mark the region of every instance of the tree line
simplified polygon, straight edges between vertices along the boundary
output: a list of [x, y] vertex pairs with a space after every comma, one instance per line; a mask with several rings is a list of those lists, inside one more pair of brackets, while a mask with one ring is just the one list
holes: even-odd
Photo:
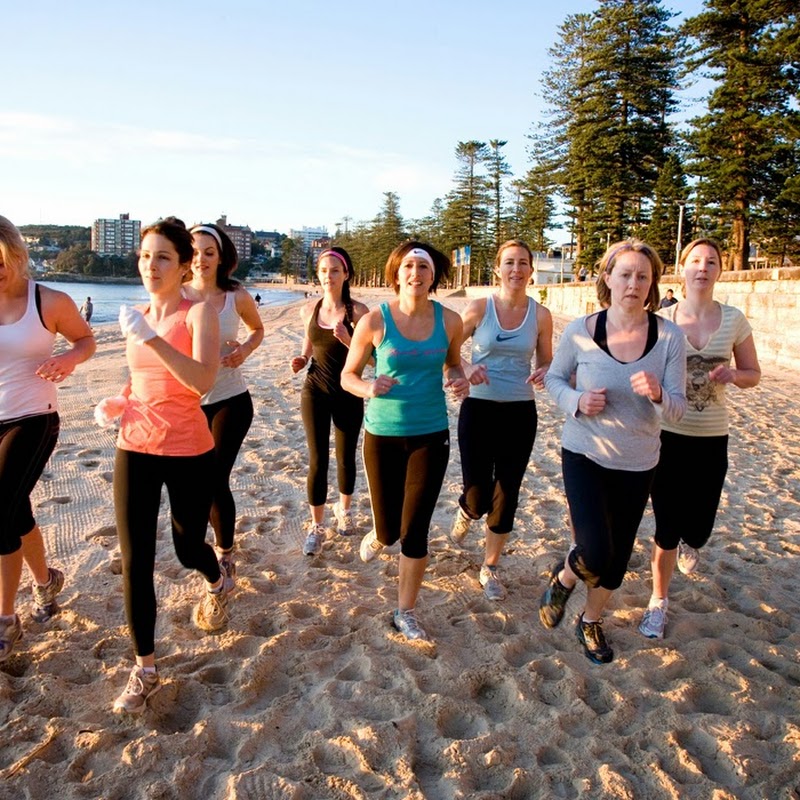
[[[454, 150], [457, 165], [450, 193], [434, 201], [429, 215], [419, 220], [403, 220], [397, 193], [387, 192], [375, 219], [339, 227], [334, 240], [352, 252], [360, 282], [379, 283], [383, 261], [391, 248], [408, 237], [425, 239], [446, 253], [464, 245], [471, 246], [470, 272], [460, 276], [459, 283], [489, 283], [492, 259], [498, 244], [508, 238], [521, 237], [535, 250], [548, 250], [545, 230], [561, 227], [574, 247], [575, 271], [591, 268], [610, 242], [636, 235], [655, 245], [668, 268], [675, 260], [680, 224], [682, 243], [701, 234], [720, 240], [726, 252], [725, 269], [748, 269], [752, 242], [770, 263], [782, 265], [800, 256], [800, 115], [797, 108], [800, 85], [800, 27], [796, 0], [706, 0], [702, 12], [676, 27], [671, 24], [676, 15], [654, 0], [599, 0], [593, 13], [569, 15], [558, 30], [558, 42], [548, 50], [553, 64], [542, 77], [541, 92], [546, 111], [528, 135], [530, 164], [524, 176], [514, 177], [503, 154], [504, 140], [458, 142]], [[688, 121], [681, 121], [681, 92], [691, 91], [701, 80], [712, 88], [690, 107], [702, 110]]]

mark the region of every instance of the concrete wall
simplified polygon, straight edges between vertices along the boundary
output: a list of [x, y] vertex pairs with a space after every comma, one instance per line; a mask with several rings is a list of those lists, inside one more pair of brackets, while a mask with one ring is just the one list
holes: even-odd
[[[759, 358], [761, 365], [783, 367], [800, 371], [800, 268], [756, 270], [723, 273], [715, 289], [715, 299], [734, 306], [743, 311], [752, 325]], [[594, 282], [551, 285], [534, 285], [529, 290], [529, 294], [547, 306], [554, 314], [572, 318], [599, 310]], [[680, 281], [668, 275], [661, 283], [661, 296], [671, 287], [679, 299], [682, 295]], [[493, 290], [487, 287], [471, 287], [466, 290], [467, 296], [484, 296]]]

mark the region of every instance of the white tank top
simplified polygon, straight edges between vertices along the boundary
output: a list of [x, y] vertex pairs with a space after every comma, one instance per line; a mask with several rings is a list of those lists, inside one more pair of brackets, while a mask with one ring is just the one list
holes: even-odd
[[[248, 390], [240, 368], [235, 368], [220, 366], [217, 375], [215, 383], [211, 390], [201, 398], [201, 405], [208, 405], [239, 395]], [[232, 348], [225, 343], [237, 340], [240, 323], [240, 318], [236, 310], [235, 297], [235, 291], [227, 291], [225, 295], [225, 302], [219, 314], [221, 356], [228, 354]]]
[[5, 325], [0, 324], [0, 422], [57, 411], [57, 390], [55, 384], [36, 376], [36, 369], [52, 355], [55, 335], [45, 328], [39, 316], [35, 300], [35, 282], [28, 280], [27, 307], [22, 317], [16, 322]]

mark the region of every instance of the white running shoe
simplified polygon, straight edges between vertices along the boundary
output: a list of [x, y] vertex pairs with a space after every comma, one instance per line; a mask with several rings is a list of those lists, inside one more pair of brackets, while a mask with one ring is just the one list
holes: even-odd
[[337, 523], [337, 531], [339, 535], [347, 536], [352, 534], [355, 530], [351, 510], [344, 508], [340, 502], [336, 502], [333, 506], [333, 514]]
[[450, 540], [455, 544], [459, 544], [463, 541], [470, 529], [472, 519], [465, 514], [459, 505], [456, 511], [454, 521], [451, 529], [449, 535]]
[[377, 540], [376, 531], [373, 529], [362, 538], [359, 549], [360, 558], [364, 562], [368, 562], [374, 559], [377, 554], [383, 549], [383, 545]]
[[699, 550], [692, 547], [681, 540], [678, 547], [677, 565], [680, 572], [686, 575], [693, 573], [697, 568], [700, 558]]
[[492, 566], [484, 564], [481, 568], [479, 578], [479, 582], [484, 589], [484, 593], [487, 599], [494, 601], [500, 601], [506, 598], [506, 590], [499, 578], [497, 566]]
[[132, 670], [126, 688], [114, 701], [113, 710], [118, 713], [142, 713], [145, 709], [147, 699], [160, 690], [161, 686], [157, 672], [147, 672], [137, 665]]
[[393, 626], [408, 640], [429, 640], [428, 636], [416, 618], [414, 609], [406, 610], [395, 609], [393, 617]]

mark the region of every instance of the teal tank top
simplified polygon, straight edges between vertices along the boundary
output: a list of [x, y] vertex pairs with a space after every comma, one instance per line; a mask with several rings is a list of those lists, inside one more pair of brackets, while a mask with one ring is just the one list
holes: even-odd
[[449, 345], [442, 306], [434, 301], [434, 325], [432, 335], [425, 341], [414, 341], [407, 339], [400, 334], [387, 303], [381, 304], [380, 308], [384, 323], [384, 336], [375, 351], [375, 375], [386, 375], [399, 380], [386, 395], [369, 399], [366, 406], [365, 427], [370, 434], [381, 436], [413, 436], [434, 433], [448, 428], [448, 423], [443, 382], [443, 370]]

